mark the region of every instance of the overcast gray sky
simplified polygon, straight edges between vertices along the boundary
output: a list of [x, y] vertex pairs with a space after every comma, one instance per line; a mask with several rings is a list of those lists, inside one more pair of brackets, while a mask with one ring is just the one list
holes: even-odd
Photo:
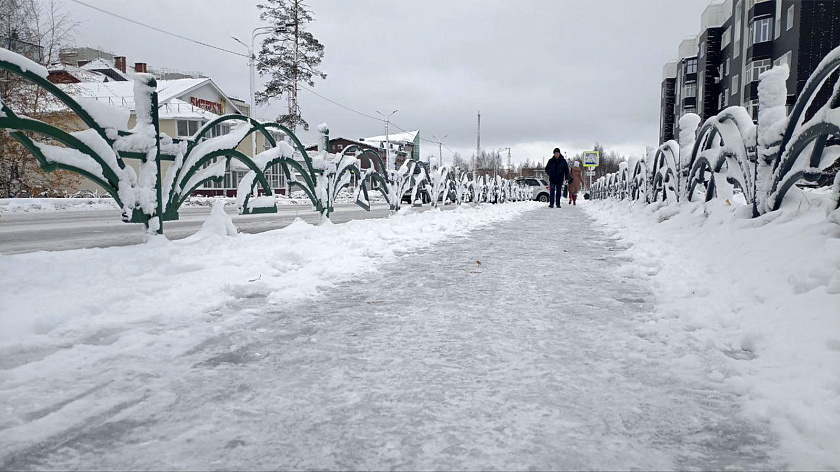
[[[476, 112], [481, 109], [481, 144], [484, 149], [512, 148], [512, 161], [547, 158], [556, 145], [569, 155], [591, 147], [595, 141], [627, 154], [640, 155], [646, 146], [657, 145], [661, 72], [665, 61], [675, 58], [679, 41], [698, 32], [701, 14], [709, 0], [504, 0], [307, 0], [316, 17], [309, 30], [326, 46], [322, 69], [329, 77], [316, 83], [314, 91], [368, 115], [399, 109], [392, 120], [403, 129], [420, 129], [422, 138], [447, 135], [444, 144], [468, 158], [476, 147]], [[199, 46], [137, 26], [65, 0], [75, 19], [83, 20], [74, 40], [79, 46], [99, 46], [127, 57], [128, 63], [146, 62], [152, 67], [203, 71], [228, 94], [248, 100], [247, 59]], [[91, 4], [194, 39], [245, 52], [231, 37], [248, 38], [253, 28], [260, 25], [255, 0], [83, 0]], [[354, 138], [384, 134], [384, 124], [345, 110], [303, 90], [299, 98], [304, 117], [311, 125], [328, 122], [332, 137]], [[261, 118], [273, 118], [285, 101], [258, 110]], [[438, 152], [437, 145], [425, 142], [420, 146], [423, 157]], [[444, 161], [448, 162], [452, 154], [444, 149]], [[302, 136], [313, 141], [312, 133]]]

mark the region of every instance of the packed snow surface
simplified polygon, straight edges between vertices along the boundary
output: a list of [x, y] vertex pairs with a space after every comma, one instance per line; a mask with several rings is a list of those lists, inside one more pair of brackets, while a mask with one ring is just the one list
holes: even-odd
[[728, 207], [700, 204], [659, 208], [607, 202], [552, 209], [530, 202], [418, 213], [410, 208], [390, 218], [313, 226], [300, 222], [279, 231], [231, 237], [225, 215], [217, 211], [196, 236], [179, 242], [156, 238], [141, 246], [0, 257], [0, 405], [0, 469], [536, 469], [724, 469], [838, 468], [838, 336], [838, 222], [821, 211], [781, 212], [775, 219], [741, 220]]
[[827, 190], [793, 194], [784, 209], [754, 219], [738, 218], [750, 211], [732, 200], [670, 205], [608, 201], [596, 202], [584, 208], [624, 247], [631, 262], [617, 271], [623, 277], [650, 280], [657, 307], [642, 318], [637, 332], [655, 344], [668, 345], [676, 353], [670, 361], [674, 369], [698, 372], [710, 389], [737, 396], [747, 419], [769, 427], [779, 444], [769, 455], [777, 463], [799, 470], [840, 469], [840, 210], [831, 211]]

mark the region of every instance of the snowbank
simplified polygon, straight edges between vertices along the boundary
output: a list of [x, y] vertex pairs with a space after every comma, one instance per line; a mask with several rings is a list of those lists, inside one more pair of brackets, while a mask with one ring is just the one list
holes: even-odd
[[[102, 197], [100, 198], [0, 198], [0, 214], [7, 213], [71, 211], [98, 210], [115, 210], [119, 209], [112, 198]], [[218, 201], [223, 201], [230, 205], [235, 205], [236, 197], [215, 197], [191, 196], [185, 202], [183, 207], [206, 207], [211, 206]], [[276, 193], [275, 198], [277, 205], [311, 205], [311, 201], [301, 191], [294, 191], [289, 198]], [[336, 198], [335, 204], [356, 204], [355, 196], [345, 189]], [[370, 190], [369, 193], [371, 204], [388, 204], [379, 192]]]
[[96, 210], [118, 210], [119, 208], [112, 198], [101, 197], [103, 198], [0, 198], [0, 214], [7, 213], [36, 212], [73, 211]]
[[0, 256], [0, 326], [0, 356], [36, 347], [61, 346], [72, 350], [79, 339], [103, 330], [125, 332], [184, 328], [188, 332], [214, 320], [209, 314], [244, 297], [265, 296], [267, 304], [315, 301], [329, 287], [375, 270], [378, 265], [453, 237], [462, 237], [471, 231], [497, 221], [507, 220], [540, 205], [532, 202], [471, 208], [462, 207], [449, 211], [415, 211], [407, 209], [386, 219], [352, 221], [345, 224], [312, 226], [300, 220], [285, 228], [257, 234], [240, 234], [235, 239], [224, 236], [235, 231], [226, 215], [220, 215], [221, 206], [217, 205], [204, 229], [186, 239], [171, 242], [157, 235], [144, 245]]
[[[283, 229], [258, 234], [241, 234], [234, 238], [226, 236], [231, 230], [226, 215], [220, 215], [217, 206], [206, 227], [193, 236], [176, 242], [152, 235], [147, 243], [133, 246], [0, 256], [0, 367], [0, 404], [7, 405], [0, 422], [4, 438], [0, 443], [0, 458], [59, 434], [72, 424], [85, 424], [110, 410], [116, 404], [149, 392], [128, 392], [116, 398], [85, 397], [92, 387], [87, 381], [63, 382], [61, 388], [49, 387], [57, 376], [95, 368], [99, 359], [122, 357], [128, 370], [139, 375], [158, 375], [151, 366], [165, 364], [213, 337], [237, 330], [259, 317], [272, 316], [272, 304], [299, 304], [302, 312], [334, 285], [350, 281], [360, 284], [382, 264], [499, 221], [508, 220], [541, 205], [530, 202], [523, 203], [419, 212], [409, 208], [388, 218], [314, 226], [299, 220]], [[79, 392], [78, 401], [43, 414], [44, 404], [59, 404], [68, 391]], [[105, 372], [95, 382], [102, 382], [109, 374]]]
[[830, 195], [824, 191], [805, 193], [787, 203], [787, 208], [755, 219], [745, 219], [749, 213], [726, 201], [672, 205], [646, 205], [622, 201], [596, 201], [582, 207], [622, 243], [632, 261], [620, 269], [627, 277], [648, 278], [657, 299], [657, 309], [639, 328], [639, 335], [653, 343], [665, 343], [683, 348], [684, 355], [671, 361], [679, 367], [704, 370], [712, 387], [741, 396], [745, 414], [754, 420], [770, 425], [779, 437], [778, 459], [791, 461], [792, 469], [840, 469], [840, 217], [840, 210], [825, 218]]

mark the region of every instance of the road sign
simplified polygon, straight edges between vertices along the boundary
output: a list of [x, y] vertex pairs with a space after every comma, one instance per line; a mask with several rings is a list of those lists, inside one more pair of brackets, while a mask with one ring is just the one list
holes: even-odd
[[595, 175], [595, 171], [593, 170], [589, 170], [588, 172], [587, 170], [587, 175], [589, 176], [593, 176]]
[[583, 153], [584, 167], [597, 167], [599, 163], [599, 151], [584, 151]]

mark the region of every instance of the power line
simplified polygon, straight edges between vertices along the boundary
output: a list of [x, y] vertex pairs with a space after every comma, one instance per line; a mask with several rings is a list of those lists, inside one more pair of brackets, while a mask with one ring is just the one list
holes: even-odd
[[443, 144], [441, 143], [443, 147], [449, 151], [452, 155], [456, 154], [457, 153], [453, 151], [445, 144]]
[[[391, 125], [392, 125], [399, 130], [406, 133], [410, 133], [410, 131], [408, 131], [398, 126], [392, 122], [391, 121]], [[422, 141], [424, 141], [435, 144], [438, 144], [438, 141], [429, 140], [422, 137], [418, 138]]]
[[[352, 112], [365, 117], [384, 123], [385, 120], [359, 111], [344, 105], [329, 98], [316, 92], [315, 91], [301, 85], [300, 88], [309, 92], [335, 105]], [[393, 122], [389, 122], [395, 128], [401, 131], [407, 133], [411, 132], [397, 125]], [[420, 140], [435, 144], [439, 142], [420, 137]]]
[[300, 88], [309, 92], [335, 105], [352, 112], [371, 119], [384, 123], [385, 120], [356, 110], [337, 102], [314, 91], [304, 86], [300, 86]]
[[73, 2], [98, 11], [103, 13], [132, 23], [162, 33], [184, 40], [231, 54], [248, 58], [248, 54], [243, 54], [196, 40], [174, 33], [131, 19], [126, 17], [103, 9], [86, 3], [79, 0], [71, 0]]
[[[190, 38], [153, 26], [137, 21], [107, 10], [91, 5], [80, 0], [70, 0], [73, 2], [100, 12], [149, 29], [200, 45], [245, 58], [250, 58], [249, 55], [230, 50]], [[309, 92], [335, 105], [364, 117], [384, 123], [385, 120], [354, 109], [337, 102], [306, 87], [300, 86], [300, 88]], [[421, 141], [437, 144], [439, 142], [420, 137]], [[408, 133], [408, 131], [392, 123], [391, 124], [396, 128], [404, 132]], [[444, 145], [450, 153], [454, 153], [448, 147]]]

